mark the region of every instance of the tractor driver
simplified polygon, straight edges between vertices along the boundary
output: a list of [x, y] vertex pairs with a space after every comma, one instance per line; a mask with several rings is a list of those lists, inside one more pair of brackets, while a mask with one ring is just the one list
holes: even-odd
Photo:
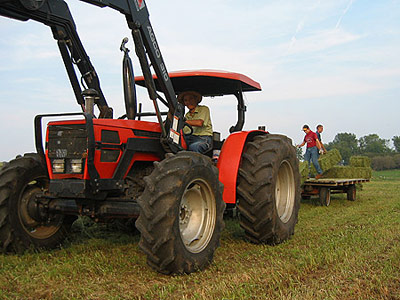
[[188, 150], [200, 153], [204, 153], [209, 150], [212, 146], [212, 140], [213, 132], [209, 108], [203, 105], [198, 105], [202, 100], [202, 96], [200, 93], [193, 91], [187, 91], [179, 94], [178, 99], [179, 102], [184, 104], [189, 110], [185, 115], [186, 123], [192, 126], [193, 130], [193, 134], [188, 134], [190, 130], [186, 126], [184, 129], [185, 136], [185, 140], [188, 146]]

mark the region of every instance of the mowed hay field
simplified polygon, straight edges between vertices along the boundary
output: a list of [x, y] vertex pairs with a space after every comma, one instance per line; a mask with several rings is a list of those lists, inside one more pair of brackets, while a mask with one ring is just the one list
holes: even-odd
[[220, 247], [216, 252], [214, 262], [205, 271], [183, 276], [166, 276], [154, 272], [146, 264], [145, 257], [138, 249], [139, 236], [132, 236], [120, 231], [111, 231], [111, 226], [92, 226], [82, 223], [75, 225], [75, 231], [61, 249], [37, 253], [31, 251], [21, 255], [0, 254], [0, 299], [400, 299], [400, 170], [381, 172], [374, 172], [372, 181], [364, 185], [363, 191], [358, 191], [356, 202], [347, 201], [344, 194], [335, 194], [329, 207], [317, 206], [311, 201], [302, 202], [295, 234], [292, 239], [278, 246], [256, 245], [244, 241], [243, 234], [236, 219], [227, 219]]

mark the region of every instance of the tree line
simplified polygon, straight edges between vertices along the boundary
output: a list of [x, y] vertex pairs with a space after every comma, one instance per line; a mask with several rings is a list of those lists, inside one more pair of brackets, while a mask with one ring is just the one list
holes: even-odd
[[344, 165], [348, 165], [351, 156], [358, 155], [367, 156], [371, 158], [371, 167], [375, 170], [395, 169], [400, 167], [400, 136], [393, 136], [391, 140], [393, 143], [394, 148], [390, 148], [390, 140], [380, 138], [377, 134], [370, 134], [357, 139], [356, 135], [352, 133], [338, 133], [335, 137], [333, 141], [326, 144], [324, 143], [327, 150], [338, 149], [342, 157]]

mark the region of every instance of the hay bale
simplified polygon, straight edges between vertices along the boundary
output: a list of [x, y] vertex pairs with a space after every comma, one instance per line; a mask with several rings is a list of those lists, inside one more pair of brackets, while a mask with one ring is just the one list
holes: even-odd
[[299, 170], [301, 178], [301, 184], [303, 184], [307, 179], [309, 171], [308, 162], [306, 161], [304, 161], [299, 163]]
[[332, 149], [325, 154], [321, 155], [318, 161], [320, 165], [323, 170], [327, 170], [338, 164], [342, 159], [342, 158], [339, 151], [336, 149]]
[[370, 179], [372, 176], [372, 168], [362, 167], [340, 166], [334, 166], [323, 173], [323, 178], [339, 178], [354, 179], [359, 178]]
[[350, 159], [350, 166], [355, 167], [371, 167], [371, 160], [369, 157], [365, 156], [351, 156]]
[[[341, 162], [342, 158], [338, 149], [333, 149], [322, 155], [321, 154], [318, 160], [320, 166], [323, 171], [329, 170], [331, 168]], [[311, 166], [311, 171], [312, 175], [317, 173], [315, 168], [312, 163]]]

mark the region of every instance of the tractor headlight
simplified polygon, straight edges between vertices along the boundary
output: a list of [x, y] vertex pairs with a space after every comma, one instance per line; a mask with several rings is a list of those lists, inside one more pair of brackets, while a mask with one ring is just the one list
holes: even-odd
[[63, 159], [54, 159], [52, 162], [52, 167], [53, 173], [64, 173], [65, 169], [65, 160]]
[[71, 159], [70, 165], [71, 169], [71, 173], [82, 173], [82, 159]]

